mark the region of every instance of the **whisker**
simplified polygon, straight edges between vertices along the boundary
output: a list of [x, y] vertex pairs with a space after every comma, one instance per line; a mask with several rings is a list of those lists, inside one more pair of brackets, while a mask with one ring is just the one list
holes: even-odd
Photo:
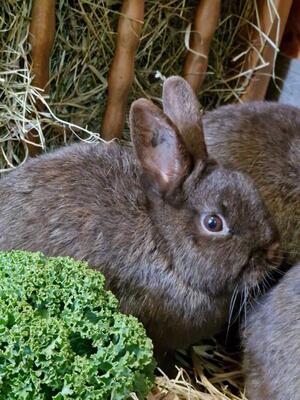
[[234, 319], [232, 322], [232, 317], [234, 312], [234, 308], [238, 294], [239, 290], [238, 289], [238, 285], [236, 285], [232, 295], [231, 298], [229, 309], [229, 313], [228, 324], [230, 327], [231, 323], [234, 323], [235, 321]]
[[246, 325], [247, 317], [247, 303], [249, 296], [249, 290], [247, 286], [245, 284], [244, 295], [243, 307], [244, 313], [244, 321]]

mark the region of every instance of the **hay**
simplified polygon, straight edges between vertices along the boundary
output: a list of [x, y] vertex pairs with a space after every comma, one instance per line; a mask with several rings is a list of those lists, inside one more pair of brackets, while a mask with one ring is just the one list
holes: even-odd
[[[57, 24], [55, 44], [51, 60], [51, 89], [49, 98], [45, 98], [47, 106], [43, 113], [36, 111], [35, 99], [44, 95], [31, 85], [32, 79], [26, 57], [30, 50], [27, 41], [30, 18], [31, 1], [12, 0], [3, 2], [0, 17], [0, 142], [0, 172], [13, 168], [25, 161], [28, 155], [28, 132], [34, 128], [38, 138], [38, 145], [46, 150], [80, 139], [89, 140], [98, 140], [107, 92], [107, 78], [110, 65], [113, 57], [117, 23], [121, 0], [110, 0], [95, 2], [91, 0], [57, 0]], [[144, 96], [159, 101], [161, 90], [161, 79], [156, 76], [168, 76], [181, 73], [186, 50], [185, 45], [193, 15], [198, 0], [167, 0], [163, 1], [147, 0], [143, 33], [136, 60], [136, 75], [129, 101]], [[248, 38], [251, 27], [257, 23], [257, 7], [256, 0], [222, 2], [222, 18], [212, 42], [207, 77], [199, 97], [204, 108], [208, 109], [221, 104], [237, 100], [244, 91], [247, 80], [253, 71], [243, 71], [244, 57], [251, 49]], [[265, 64], [262, 60], [257, 69]], [[128, 138], [128, 129], [124, 134]]]
[[246, 400], [243, 387], [243, 380], [240, 362], [227, 355], [217, 342], [211, 340], [210, 342], [193, 348], [190, 361], [185, 359], [182, 363], [186, 366], [178, 368], [178, 374], [174, 379], [170, 379], [165, 375], [156, 379], [156, 386], [155, 393], [150, 396], [148, 400], [163, 400], [167, 395], [166, 400], [188, 399], [191, 400]]
[[[31, 0], [11, 0], [2, 2], [0, 14], [0, 172], [9, 170], [25, 162], [28, 156], [28, 132], [34, 130], [38, 136], [38, 146], [46, 150], [79, 140], [98, 141], [107, 92], [107, 78], [110, 65], [113, 57], [117, 23], [121, 0], [94, 1], [90, 0], [57, 0], [57, 28], [54, 48], [51, 61], [51, 89], [48, 97], [32, 85], [32, 78], [26, 56], [30, 51], [27, 40], [30, 20]], [[136, 59], [136, 74], [129, 102], [141, 96], [160, 102], [162, 77], [181, 73], [192, 19], [198, 0], [146, 0], [145, 22], [141, 42]], [[222, 1], [222, 17], [212, 42], [207, 75], [199, 99], [205, 110], [222, 104], [237, 101], [244, 91], [253, 70], [244, 71], [245, 55], [253, 48], [249, 42], [249, 32], [255, 25], [259, 31], [256, 0]], [[218, 351], [218, 347], [214, 344], [209, 347], [198, 347], [193, 354], [193, 359], [187, 367], [188, 373], [181, 368], [176, 379], [170, 380], [165, 376], [157, 378], [158, 399], [165, 393], [173, 394], [173, 399], [228, 400], [245, 400], [239, 365]], [[34, 104], [38, 97], [45, 103], [45, 112], [38, 112]], [[257, 70], [266, 64], [261, 58]], [[267, 0], [272, 10], [273, 0]], [[124, 134], [128, 136], [127, 127]]]

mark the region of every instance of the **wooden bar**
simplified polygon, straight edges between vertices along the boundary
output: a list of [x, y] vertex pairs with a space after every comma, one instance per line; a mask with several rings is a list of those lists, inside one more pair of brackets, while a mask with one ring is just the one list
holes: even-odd
[[187, 53], [183, 69], [183, 77], [189, 82], [195, 93], [198, 93], [201, 87], [206, 74], [208, 63], [208, 57], [210, 44], [219, 21], [221, 4], [221, 0], [200, 0], [196, 10], [189, 46], [190, 48]]
[[287, 56], [291, 58], [296, 58], [300, 59], [300, 0], [293, 0], [293, 3], [290, 12], [282, 40], [280, 48], [283, 53]]
[[114, 138], [121, 138], [123, 131], [127, 104], [129, 92], [131, 88], [134, 76], [135, 55], [138, 47], [142, 30], [144, 17], [144, 0], [124, 0], [122, 6], [121, 14], [118, 25], [118, 34], [114, 59], [110, 71], [108, 81], [108, 98], [102, 126], [102, 137], [106, 140], [110, 140]]
[[[55, 0], [34, 0], [33, 2], [29, 35], [29, 41], [31, 45], [31, 50], [30, 59], [33, 77], [33, 85], [41, 89], [46, 93], [50, 90], [48, 85], [49, 79], [49, 69], [50, 57], [54, 41], [55, 33]], [[39, 152], [40, 147], [28, 144], [29, 153], [32, 157]], [[31, 142], [38, 143], [38, 138], [33, 129], [28, 134], [28, 138]], [[44, 107], [42, 101], [37, 101], [36, 105], [38, 110], [42, 111]]]
[[247, 87], [245, 92], [241, 97], [241, 101], [264, 100], [272, 71], [274, 67], [276, 51], [274, 48], [266, 38], [269, 37], [275, 44], [277, 38], [279, 46], [282, 37], [289, 13], [292, 4], [292, 0], [274, 0], [273, 3], [277, 11], [279, 18], [277, 16], [275, 11], [270, 8], [267, 1], [263, 0], [257, 0], [259, 13], [260, 27], [264, 35], [255, 30], [252, 39], [253, 48], [250, 52], [246, 60], [244, 70], [246, 71], [258, 67], [261, 63], [259, 56], [259, 52], [263, 59], [268, 65], [254, 72], [253, 74], [246, 83]]

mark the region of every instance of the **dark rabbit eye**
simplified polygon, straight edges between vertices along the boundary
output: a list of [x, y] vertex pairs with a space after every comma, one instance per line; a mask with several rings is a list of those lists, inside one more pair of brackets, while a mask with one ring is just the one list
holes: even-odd
[[223, 216], [219, 214], [202, 214], [201, 217], [201, 223], [202, 227], [206, 232], [207, 233], [213, 235], [227, 235], [229, 232], [229, 230], [225, 220]]
[[215, 215], [207, 215], [204, 219], [205, 228], [212, 232], [218, 232], [222, 231], [223, 227], [223, 222], [221, 218], [219, 216]]

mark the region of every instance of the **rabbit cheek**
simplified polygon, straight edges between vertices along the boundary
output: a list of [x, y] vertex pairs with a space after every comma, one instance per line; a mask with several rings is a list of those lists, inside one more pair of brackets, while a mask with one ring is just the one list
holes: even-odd
[[276, 268], [274, 264], [270, 264], [267, 260], [264, 254], [257, 253], [257, 254], [249, 259], [249, 261], [243, 271], [243, 276], [242, 274], [240, 284], [243, 289], [246, 285], [250, 289], [262, 283], [269, 273]]
[[[198, 274], [199, 286], [201, 286], [201, 290], [214, 296], [219, 296], [231, 292], [236, 286], [242, 266], [247, 262], [247, 257], [244, 257], [243, 252], [236, 252], [238, 246], [234, 246], [230, 237], [226, 238], [207, 236], [202, 236], [198, 235], [195, 239], [199, 261], [199, 267], [197, 270]], [[233, 252], [233, 247], [236, 250]]]

